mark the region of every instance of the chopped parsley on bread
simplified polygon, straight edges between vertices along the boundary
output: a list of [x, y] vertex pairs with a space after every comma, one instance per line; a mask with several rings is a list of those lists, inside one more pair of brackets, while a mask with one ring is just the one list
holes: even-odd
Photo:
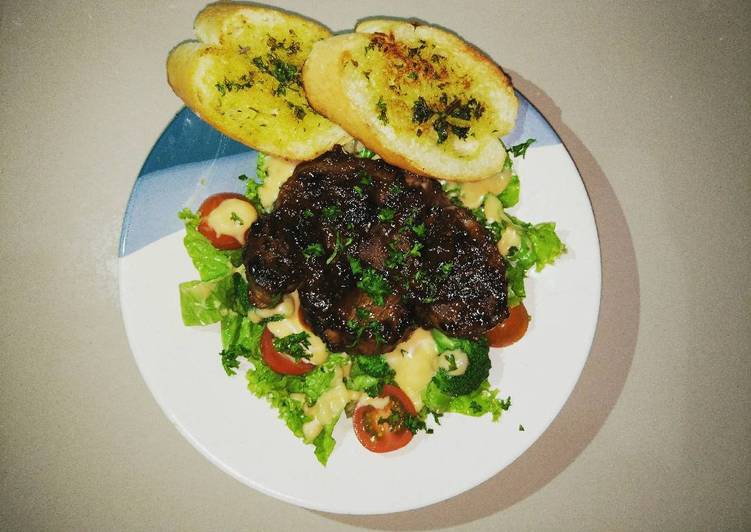
[[218, 3], [208, 6], [198, 14], [194, 24], [197, 41], [185, 41], [171, 51], [167, 60], [168, 82], [174, 91], [196, 114], [226, 135], [257, 150], [290, 160], [310, 160], [327, 151], [347, 134], [342, 129], [312, 109], [305, 96], [301, 79], [302, 67], [314, 43], [330, 36], [328, 29], [315, 22], [283, 11], [251, 5]]
[[304, 66], [302, 77], [307, 97], [313, 108], [337, 124], [391, 164], [422, 174], [453, 181], [473, 181], [489, 177], [500, 171], [507, 156], [505, 148], [499, 139], [513, 128], [518, 103], [509, 79], [493, 61], [453, 34], [438, 28], [392, 20], [369, 20], [358, 25], [354, 33], [338, 35], [315, 43]]

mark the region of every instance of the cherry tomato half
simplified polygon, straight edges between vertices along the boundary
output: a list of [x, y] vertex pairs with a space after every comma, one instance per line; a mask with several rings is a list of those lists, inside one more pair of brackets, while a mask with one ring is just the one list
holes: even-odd
[[268, 328], [264, 328], [261, 339], [261, 352], [264, 362], [274, 371], [281, 374], [292, 375], [301, 375], [309, 372], [315, 369], [315, 365], [309, 363], [303, 360], [295, 360], [281, 353], [274, 347], [273, 342], [274, 337]]
[[[248, 211], [241, 216], [236, 213], [232, 212], [227, 213], [228, 220], [222, 220], [222, 223], [231, 227], [238, 220], [243, 224], [243, 218], [247, 219], [249, 215], [252, 219], [248, 221], [248, 228], [250, 223], [255, 220], [256, 213], [254, 208], [250, 202], [245, 196], [235, 193], [226, 192], [212, 195], [206, 198], [199, 208], [198, 212], [201, 218], [198, 227], [198, 231], [209, 239], [213, 246], [218, 249], [227, 250], [238, 249], [242, 247], [244, 243], [231, 234], [225, 234], [217, 235], [214, 229], [209, 223], [209, 215], [225, 201], [231, 199], [240, 200], [246, 203], [252, 211]], [[234, 220], [229, 218], [233, 213], [238, 217]]]
[[360, 406], [355, 412], [353, 418], [354, 430], [359, 441], [367, 449], [376, 453], [383, 453], [400, 449], [409, 443], [413, 437], [412, 432], [402, 423], [405, 415], [417, 415], [416, 409], [407, 395], [397, 386], [386, 384], [380, 397], [389, 397], [389, 402], [382, 408], [378, 408], [368, 405]]
[[490, 346], [495, 347], [506, 347], [520, 340], [526, 333], [530, 319], [529, 315], [524, 305], [520, 304], [510, 309], [510, 316], [485, 334]]

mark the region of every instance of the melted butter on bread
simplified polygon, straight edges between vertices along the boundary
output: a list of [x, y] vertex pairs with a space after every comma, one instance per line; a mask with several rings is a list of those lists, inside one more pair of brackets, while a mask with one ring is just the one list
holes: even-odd
[[359, 24], [355, 33], [339, 35], [315, 43], [303, 70], [303, 79], [310, 104], [390, 163], [413, 172], [453, 181], [474, 181], [492, 176], [501, 169], [507, 153], [499, 139], [513, 128], [518, 104], [509, 80], [497, 65], [455, 35], [437, 28], [390, 20], [372, 20]]

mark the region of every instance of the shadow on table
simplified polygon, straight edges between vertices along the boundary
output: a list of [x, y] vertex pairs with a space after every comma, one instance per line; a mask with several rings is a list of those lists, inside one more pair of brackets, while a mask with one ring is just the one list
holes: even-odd
[[515, 85], [546, 117], [566, 145], [582, 176], [594, 210], [600, 240], [602, 260], [602, 292], [600, 314], [591, 352], [577, 385], [559, 415], [537, 441], [512, 464], [487, 481], [473, 489], [449, 500], [417, 510], [378, 516], [347, 516], [318, 512], [338, 522], [376, 529], [423, 530], [441, 528], [469, 522], [498, 512], [524, 499], [542, 488], [573, 462], [598, 433], [621, 393], [633, 359], [639, 324], [639, 280], [633, 244], [623, 212], [605, 175], [593, 156], [562, 120], [560, 110], [550, 98], [536, 86], [515, 73], [510, 73]]

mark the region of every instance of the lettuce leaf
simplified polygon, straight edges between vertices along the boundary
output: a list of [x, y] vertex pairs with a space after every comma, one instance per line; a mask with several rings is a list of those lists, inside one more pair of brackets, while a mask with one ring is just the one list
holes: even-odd
[[197, 229], [201, 217], [186, 208], [178, 214], [185, 223], [186, 234], [183, 241], [186, 249], [202, 281], [210, 281], [228, 275], [234, 270], [235, 266], [241, 262], [239, 250], [235, 251], [225, 251], [216, 249], [207, 238], [200, 233]]
[[301, 391], [307, 396], [310, 405], [314, 404], [320, 397], [324, 393], [330, 388], [335, 372], [336, 368], [341, 367], [347, 364], [349, 360], [346, 354], [331, 354], [324, 363], [302, 377], [304, 382]]
[[336, 442], [332, 435], [335, 426], [341, 415], [340, 413], [336, 418], [332, 420], [329, 424], [325, 425], [319, 435], [314, 439], [313, 444], [315, 448], [314, 454], [322, 465], [326, 465], [329, 457], [335, 446]]
[[186, 326], [206, 325], [218, 322], [227, 314], [227, 302], [229, 294], [233, 292], [232, 276], [228, 276], [214, 281], [192, 281], [181, 283], [179, 287], [181, 310], [183, 322]]
[[514, 207], [519, 202], [520, 192], [520, 182], [519, 177], [515, 174], [513, 174], [511, 180], [504, 190], [500, 193], [498, 197], [504, 208]]
[[[311, 419], [304, 412], [304, 405], [313, 405], [331, 386], [337, 368], [346, 365], [349, 360], [346, 354], [331, 354], [326, 362], [308, 374], [301, 376], [282, 375], [273, 371], [264, 363], [259, 354], [248, 353], [244, 355], [252, 362], [253, 367], [247, 371], [248, 389], [259, 398], [264, 398], [278, 411], [279, 416], [296, 436], [304, 440], [303, 425]], [[341, 414], [340, 411], [333, 422], [325, 426], [320, 434], [311, 442], [315, 447], [315, 455], [324, 466], [336, 442], [331, 435], [334, 427]], [[293, 398], [292, 394], [304, 394], [305, 400]], [[243, 330], [242, 323], [239, 328]], [[242, 319], [247, 322], [247, 318]]]
[[509, 253], [505, 258], [507, 265], [506, 275], [509, 292], [509, 305], [513, 307], [521, 303], [525, 296], [524, 281], [528, 270], [534, 266], [536, 271], [540, 271], [546, 266], [551, 264], [566, 251], [566, 247], [555, 232], [556, 224], [552, 222], [539, 223], [534, 225], [509, 215], [511, 224], [506, 224], [504, 231], [511, 227], [520, 236], [520, 245], [511, 249]]
[[454, 397], [441, 391], [432, 380], [423, 394], [424, 405], [431, 411], [437, 414], [442, 414], [450, 412], [477, 417], [490, 413], [493, 421], [498, 421], [503, 411], [508, 410], [511, 404], [510, 397], [504, 400], [498, 399], [499, 390], [491, 388], [488, 382], [484, 381], [475, 391], [469, 394]]

